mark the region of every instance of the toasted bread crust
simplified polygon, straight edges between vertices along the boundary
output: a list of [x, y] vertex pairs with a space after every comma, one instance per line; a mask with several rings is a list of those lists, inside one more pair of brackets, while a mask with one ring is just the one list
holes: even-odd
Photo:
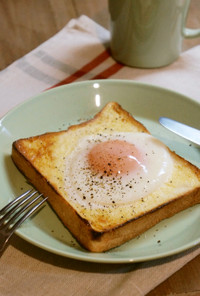
[[[137, 236], [166, 218], [170, 217], [179, 212], [200, 202], [200, 170], [179, 156], [169, 150], [172, 156], [179, 166], [184, 167], [184, 173], [189, 171], [189, 178], [195, 179], [194, 185], [184, 191], [184, 194], [176, 194], [171, 197], [166, 199], [161, 203], [152, 205], [150, 209], [138, 212], [138, 215], [130, 216], [127, 220], [117, 221], [111, 225], [99, 226], [98, 218], [100, 220], [102, 215], [96, 216], [96, 225], [88, 218], [82, 214], [64, 198], [62, 193], [59, 189], [60, 184], [52, 178], [50, 183], [48, 176], [40, 170], [40, 166], [47, 166], [49, 169], [48, 173], [53, 171], [54, 161], [55, 144], [65, 137], [66, 135], [70, 137], [78, 132], [79, 137], [89, 133], [94, 130], [94, 125], [98, 131], [99, 126], [103, 129], [113, 125], [116, 128], [123, 128], [113, 123], [116, 119], [110, 118], [110, 114], [118, 115], [118, 120], [126, 127], [128, 131], [149, 133], [149, 131], [140, 123], [133, 118], [128, 112], [124, 110], [116, 103], [112, 102], [106, 106], [91, 120], [80, 124], [72, 126], [66, 131], [55, 132], [25, 139], [21, 139], [14, 142], [12, 148], [12, 158], [14, 162], [19, 169], [39, 191], [48, 197], [48, 201], [63, 223], [72, 233], [82, 246], [93, 252], [100, 252], [108, 250], [121, 244]], [[31, 145], [32, 149], [28, 149], [26, 145], [27, 141]], [[58, 171], [56, 171], [58, 177], [62, 178], [62, 174]], [[41, 161], [41, 157], [46, 157], [45, 161]], [[40, 139], [42, 140], [42, 146], [39, 145]], [[39, 167], [37, 161], [39, 162]]]

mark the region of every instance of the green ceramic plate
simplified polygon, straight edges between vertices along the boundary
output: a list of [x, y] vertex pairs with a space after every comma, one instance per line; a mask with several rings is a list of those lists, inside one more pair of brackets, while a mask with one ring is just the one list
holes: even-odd
[[[58, 131], [66, 128], [70, 125], [90, 118], [102, 108], [108, 101], [116, 101], [120, 104], [147, 127], [153, 135], [157, 137], [178, 153], [196, 165], [200, 166], [200, 148], [168, 131], [158, 124], [158, 117], [163, 116], [170, 117], [200, 129], [200, 105], [192, 100], [177, 93], [157, 87], [129, 81], [109, 80], [99, 80], [72, 84], [47, 91], [27, 101], [10, 112], [0, 121], [0, 178], [1, 182], [0, 191], [0, 207], [2, 207], [9, 201], [28, 187], [26, 181], [13, 164], [10, 156], [12, 142], [18, 138], [31, 136], [50, 131]], [[54, 253], [76, 259], [95, 262], [112, 263], [121, 263], [151, 260], [172, 255], [190, 248], [200, 243], [200, 206], [198, 205], [162, 222], [139, 237], [130, 241], [119, 247], [105, 253], [90, 253], [83, 249], [63, 226], [53, 211], [46, 205], [39, 213], [27, 221], [17, 230], [17, 234], [24, 239], [37, 246]]]

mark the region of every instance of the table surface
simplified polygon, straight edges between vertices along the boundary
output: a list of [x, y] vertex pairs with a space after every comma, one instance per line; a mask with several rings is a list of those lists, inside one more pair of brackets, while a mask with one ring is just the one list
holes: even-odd
[[[0, 63], [0, 70], [2, 70], [14, 61], [27, 53], [58, 32], [70, 19], [79, 17], [83, 13], [106, 28], [109, 28], [109, 22], [108, 5], [107, 0], [47, 0], [43, 1], [39, 0], [1, 0], [0, 3]], [[200, 279], [199, 275], [200, 265], [200, 256], [198, 256], [155, 289], [148, 294], [148, 296], [167, 295], [200, 295]], [[190, 27], [195, 28], [200, 27], [200, 0], [192, 0], [187, 23]], [[200, 43], [200, 38], [184, 40], [183, 47], [184, 51]]]

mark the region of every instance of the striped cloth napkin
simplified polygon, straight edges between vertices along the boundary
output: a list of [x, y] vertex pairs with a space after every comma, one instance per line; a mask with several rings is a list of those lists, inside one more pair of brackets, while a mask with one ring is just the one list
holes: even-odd
[[129, 79], [166, 87], [177, 91], [200, 101], [199, 81], [200, 65], [200, 45], [186, 52], [174, 63], [168, 67], [157, 69], [140, 69], [127, 67], [113, 60], [109, 53], [108, 47], [110, 35], [108, 31], [87, 17], [82, 15], [79, 19], [72, 19], [63, 29], [50, 39], [20, 59], [16, 61], [4, 70], [0, 72], [0, 86], [1, 104], [0, 117], [16, 105], [48, 88], [78, 81], [97, 79], [105, 79], [109, 78], [116, 79]]
[[[77, 19], [72, 19], [61, 31], [34, 50], [12, 64], [0, 73], [0, 117], [15, 106], [35, 95], [49, 88], [78, 81], [97, 79], [128, 79], [147, 83], [169, 88], [191, 97], [200, 102], [200, 46], [195, 47], [182, 54], [178, 60], [171, 65], [158, 69], [140, 69], [127, 67], [113, 60], [109, 53], [109, 32], [86, 16], [82, 16]], [[33, 255], [29, 256], [31, 251], [19, 252], [24, 246], [19, 242], [19, 248], [9, 248], [1, 258], [1, 266], [4, 270], [1, 277], [2, 287], [4, 287], [5, 295], [14, 295], [17, 289], [19, 295], [44, 295], [47, 291], [45, 287], [48, 287], [48, 295], [63, 295], [63, 289], [68, 289], [69, 295], [145, 295], [171, 275], [200, 253], [200, 249], [197, 247], [184, 253], [168, 258], [155, 261], [121, 266], [105, 267], [99, 265], [99, 273], [96, 265], [90, 265], [89, 271], [82, 262], [71, 263], [65, 258], [61, 264], [61, 259], [41, 250], [33, 249]], [[27, 284], [23, 281], [25, 269], [29, 280]], [[12, 281], [14, 275], [15, 281], [11, 286], [6, 284]], [[34, 283], [30, 290], [29, 283]], [[67, 265], [62, 269], [64, 261]], [[82, 286], [84, 277], [85, 288]], [[44, 276], [35, 276], [42, 273]], [[40, 255], [42, 251], [42, 261]]]

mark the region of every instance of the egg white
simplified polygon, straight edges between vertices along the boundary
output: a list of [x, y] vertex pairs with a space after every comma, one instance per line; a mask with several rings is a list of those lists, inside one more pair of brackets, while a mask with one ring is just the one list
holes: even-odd
[[[151, 135], [144, 133], [123, 133], [108, 134], [100, 134], [86, 137], [80, 140], [76, 148], [66, 158], [65, 183], [65, 188], [71, 201], [85, 207], [113, 207], [126, 205], [144, 197], [152, 192], [166, 182], [168, 182], [172, 174], [173, 162], [169, 153], [165, 145]], [[137, 170], [133, 170], [130, 174], [121, 176], [108, 176], [100, 174], [96, 174], [92, 171], [88, 162], [88, 154], [91, 148], [98, 143], [116, 139], [124, 140], [135, 145], [142, 155], [142, 159], [139, 164]]]

